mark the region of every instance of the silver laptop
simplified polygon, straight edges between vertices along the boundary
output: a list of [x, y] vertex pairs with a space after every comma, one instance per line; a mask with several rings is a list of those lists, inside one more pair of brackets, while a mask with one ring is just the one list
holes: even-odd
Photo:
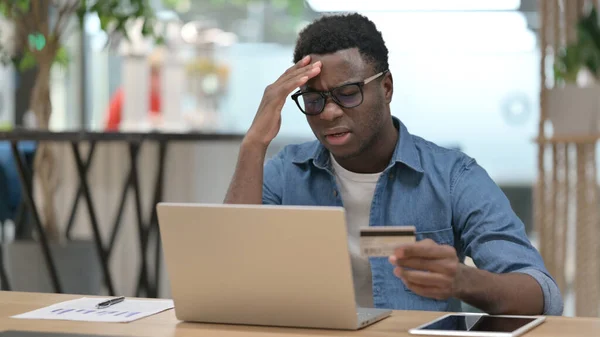
[[356, 330], [388, 317], [392, 310], [357, 308], [355, 299], [344, 212], [343, 208], [328, 207], [200, 204], [183, 204], [161, 203], [157, 207], [160, 230], [176, 316], [179, 320], [193, 322]]

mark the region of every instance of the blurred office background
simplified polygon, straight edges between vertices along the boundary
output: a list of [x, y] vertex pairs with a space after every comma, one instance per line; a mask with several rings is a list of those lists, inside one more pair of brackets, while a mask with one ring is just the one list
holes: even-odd
[[[539, 83], [539, 53], [536, 42], [536, 4], [534, 0], [514, 1], [508, 0], [476, 1], [401, 1], [397, 3], [386, 1], [374, 1], [366, 8], [359, 1], [308, 1], [303, 6], [301, 0], [257, 1], [234, 1], [184, 0], [176, 7], [180, 11], [160, 10], [160, 15], [185, 21], [204, 21], [237, 36], [237, 43], [218, 48], [218, 61], [229, 69], [229, 80], [218, 111], [219, 129], [244, 133], [250, 125], [265, 86], [275, 80], [291, 63], [296, 34], [307, 23], [321, 14], [318, 10], [360, 10], [375, 22], [382, 32], [390, 52], [390, 67], [394, 75], [396, 88], [391, 110], [408, 126], [410, 131], [445, 146], [458, 147], [478, 160], [500, 185], [528, 188], [535, 178], [536, 145], [531, 141], [537, 134]], [[73, 38], [68, 45], [72, 53], [83, 53], [85, 58], [75, 57], [66, 71], [56, 69], [53, 80], [55, 113], [51, 125], [57, 129], [68, 129], [83, 125], [87, 128], [102, 129], [109, 101], [121, 82], [121, 56], [103, 48], [105, 39], [96, 18], [90, 17], [87, 21], [86, 38]], [[303, 116], [290, 99], [284, 107], [280, 138], [284, 140], [312, 138], [312, 134]], [[85, 87], [85, 97], [78, 94], [81, 86]]]
[[[390, 52], [390, 67], [394, 75], [396, 87], [392, 110], [408, 127], [410, 131], [445, 146], [457, 147], [478, 160], [496, 181], [518, 200], [515, 207], [519, 208], [525, 222], [530, 226], [530, 188], [536, 173], [536, 145], [531, 141], [537, 134], [539, 90], [539, 53], [536, 36], [537, 18], [535, 0], [445, 1], [375, 1], [366, 6], [358, 1], [287, 0], [243, 1], [179, 0], [175, 10], [169, 9], [159, 0], [155, 0], [158, 15], [166, 21], [196, 22], [234, 33], [237, 42], [217, 47], [217, 62], [227, 68], [229, 73], [226, 90], [219, 99], [218, 126], [220, 130], [244, 133], [250, 125], [265, 86], [275, 80], [291, 63], [296, 34], [306, 24], [323, 13], [331, 11], [361, 11], [374, 21], [382, 32]], [[105, 49], [106, 35], [100, 30], [98, 17], [87, 17], [85, 37], [73, 36], [66, 45], [73, 56], [68, 69], [54, 69], [52, 82], [54, 111], [51, 124], [55, 131], [83, 127], [95, 130], [103, 129], [110, 99], [121, 84], [121, 56], [113, 50]], [[290, 99], [284, 107], [280, 140], [312, 139], [312, 134], [303, 116]], [[26, 106], [21, 104], [16, 114], [16, 122], [21, 122]]]
[[[236, 34], [238, 42], [229, 46], [220, 47], [218, 61], [229, 68], [230, 78], [218, 112], [220, 128], [242, 133], [249, 127], [265, 87], [277, 78], [291, 63], [296, 34], [306, 24], [320, 14], [317, 10], [363, 10], [381, 30], [390, 51], [390, 67], [395, 77], [396, 87], [392, 110], [413, 132], [440, 144], [459, 147], [481, 163], [498, 183], [509, 185], [530, 185], [535, 175], [535, 144], [530, 140], [537, 135], [539, 83], [539, 53], [536, 47], [536, 29], [535, 1], [492, 0], [483, 5], [468, 1], [474, 11], [443, 11], [462, 8], [451, 4], [455, 1], [423, 1], [422, 6], [413, 1], [401, 1], [397, 4], [387, 1], [375, 1], [366, 8], [357, 1], [308, 1], [305, 6], [292, 5], [301, 0], [259, 1], [241, 1], [242, 5], [234, 5], [235, 1], [185, 0], [178, 5], [180, 12], [162, 10], [164, 17], [176, 17], [183, 21], [204, 20], [224, 30]], [[57, 70], [54, 79], [55, 97], [56, 113], [53, 117], [53, 126], [58, 129], [77, 127], [82, 123], [86, 127], [97, 129], [102, 127], [110, 98], [121, 82], [120, 57], [103, 48], [103, 33], [99, 32], [97, 19], [88, 18], [85, 43], [75, 37], [69, 45], [72, 51], [86, 54], [85, 60], [75, 58], [67, 72]], [[312, 134], [302, 115], [289, 100], [284, 109], [280, 138], [311, 138]], [[76, 95], [82, 71], [80, 63], [84, 62], [86, 97]], [[408, 9], [422, 7], [440, 11], [403, 11], [403, 5]], [[80, 116], [79, 101], [85, 100], [85, 116]]]
[[[396, 89], [391, 112], [403, 121], [411, 132], [444, 146], [458, 148], [476, 159], [505, 192], [535, 243], [536, 237], [532, 222], [532, 190], [536, 177], [537, 145], [532, 141], [538, 135], [540, 81], [537, 0], [437, 1], [430, 0], [408, 1], [259, 0], [253, 1], [187, 0], [169, 1], [173, 8], [161, 0], [152, 0], [159, 18], [179, 28], [183, 36], [194, 36], [197, 27], [219, 29], [222, 39], [211, 52], [211, 58], [226, 74], [224, 88], [216, 98], [218, 104], [206, 129], [242, 135], [250, 126], [264, 89], [292, 64], [292, 54], [297, 33], [312, 20], [326, 13], [340, 11], [359, 11], [372, 19], [381, 31], [389, 49], [391, 71], [394, 76]], [[106, 36], [97, 17], [87, 16], [83, 34], [73, 34], [65, 44], [71, 57], [67, 68], [54, 67], [51, 80], [53, 111], [50, 128], [55, 131], [84, 129], [102, 131], [104, 127], [109, 102], [123, 82], [122, 67], [124, 56], [114, 49], [105, 48]], [[192, 184], [172, 181], [167, 194], [177, 201], [221, 202], [237, 156], [237, 143], [199, 145], [203, 150], [184, 148], [182, 153], [201, 153], [188, 168], [176, 168], [174, 156], [167, 160], [171, 172], [194, 173], [198, 180]], [[35, 71], [22, 73], [6, 67], [0, 81], [1, 104], [16, 126], [25, 126], [28, 96]], [[270, 150], [270, 156], [287, 143], [314, 139], [304, 117], [289, 99], [283, 110], [283, 121], [280, 134]], [[132, 270], [139, 260], [134, 259], [128, 262], [113, 262], [121, 293], [133, 292], [130, 280], [136, 278]], [[117, 161], [110, 162], [94, 159], [99, 168], [92, 168], [93, 184], [98, 184], [112, 174], [120, 174], [127, 169]], [[100, 204], [114, 199], [116, 185], [106, 184], [95, 197]], [[186, 46], [186, 58], [192, 63], [203, 55], [204, 49]], [[64, 200], [56, 199], [64, 217], [74, 194], [70, 189]], [[190, 92], [182, 106], [192, 111], [199, 103]], [[129, 236], [135, 237], [135, 224], [127, 223]], [[112, 217], [100, 215], [100, 224], [111, 222]], [[142, 166], [152, 171], [152, 162], [149, 158]], [[168, 288], [163, 281], [161, 295], [168, 296]], [[122, 243], [121, 253], [128, 252], [128, 244]], [[573, 313], [568, 303], [566, 314]], [[186, 190], [184, 197], [176, 193]], [[80, 213], [81, 223], [86, 221]]]

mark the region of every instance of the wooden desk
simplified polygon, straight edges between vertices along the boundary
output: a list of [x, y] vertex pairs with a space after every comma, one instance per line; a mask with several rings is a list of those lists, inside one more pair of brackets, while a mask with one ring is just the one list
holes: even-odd
[[[411, 328], [426, 322], [441, 315], [441, 313], [410, 311], [395, 311], [392, 316], [369, 327], [355, 332], [349, 331], [329, 331], [305, 329], [255, 327], [191, 323], [184, 323], [177, 320], [172, 309], [157, 315], [129, 323], [98, 323], [46, 320], [38, 320], [12, 319], [10, 316], [26, 312], [62, 301], [81, 297], [81, 296], [49, 294], [11, 292], [0, 292], [0, 331], [11, 330], [97, 334], [120, 336], [151, 337], [169, 337], [222, 336], [226, 337], [245, 336], [264, 336], [268, 334], [274, 337], [311, 336], [387, 336], [394, 337], [411, 336], [406, 332]], [[549, 317], [546, 322], [525, 336], [553, 337], [572, 336], [600, 336], [600, 319], [594, 318], [581, 318]]]

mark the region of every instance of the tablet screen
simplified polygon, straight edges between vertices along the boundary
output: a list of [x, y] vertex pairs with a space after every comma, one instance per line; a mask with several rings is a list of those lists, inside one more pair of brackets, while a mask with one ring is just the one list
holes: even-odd
[[525, 317], [508, 317], [481, 315], [451, 315], [442, 319], [420, 328], [420, 330], [435, 330], [456, 331], [493, 332], [510, 333], [532, 322], [537, 318], [533, 317], [531, 318]]

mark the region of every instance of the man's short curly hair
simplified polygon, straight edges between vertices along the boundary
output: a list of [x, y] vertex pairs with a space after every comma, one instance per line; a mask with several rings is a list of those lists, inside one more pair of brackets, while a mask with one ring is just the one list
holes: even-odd
[[374, 66], [376, 72], [384, 71], [388, 69], [388, 50], [383, 39], [381, 32], [377, 30], [375, 24], [366, 17], [356, 13], [350, 14], [343, 14], [324, 16], [316, 20], [303, 29], [300, 33], [295, 47], [294, 56], [294, 64], [305, 56], [311, 54], [316, 54], [321, 55], [333, 53], [343, 49], [357, 48], [366, 62], [371, 62]]

